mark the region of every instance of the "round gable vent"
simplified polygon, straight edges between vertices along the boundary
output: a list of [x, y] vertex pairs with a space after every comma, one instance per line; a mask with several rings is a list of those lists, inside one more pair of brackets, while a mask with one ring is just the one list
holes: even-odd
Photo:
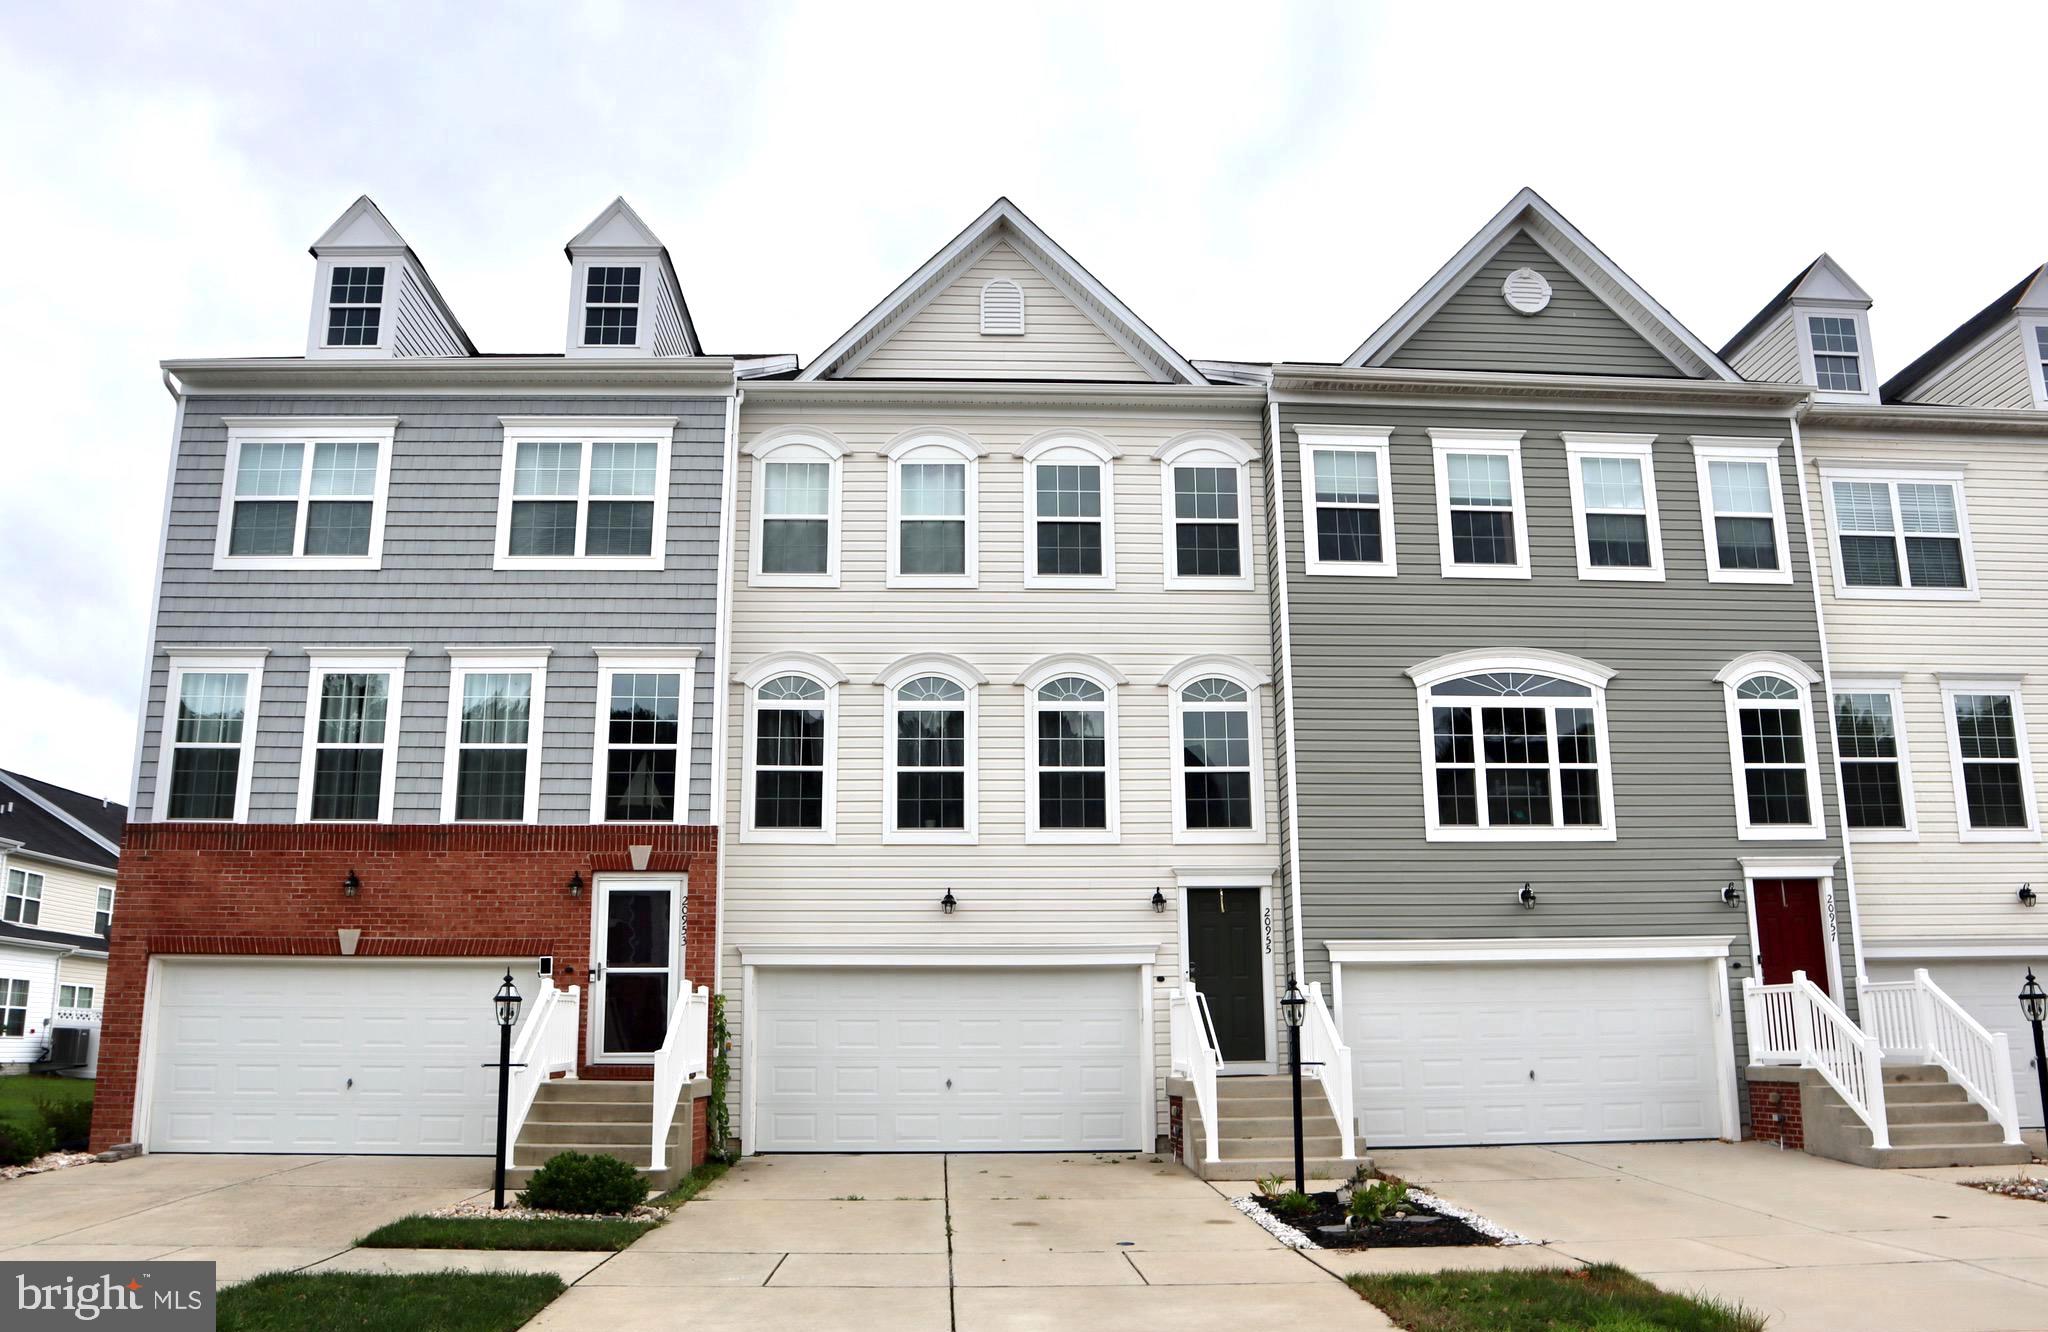
[[1544, 276], [1531, 268], [1523, 267], [1509, 274], [1503, 285], [1502, 294], [1508, 306], [1525, 315], [1534, 315], [1545, 309], [1552, 300], [1552, 286]]

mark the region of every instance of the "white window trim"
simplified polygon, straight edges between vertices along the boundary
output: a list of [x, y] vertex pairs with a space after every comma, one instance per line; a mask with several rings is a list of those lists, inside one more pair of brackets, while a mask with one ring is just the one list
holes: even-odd
[[[884, 690], [882, 743], [884, 752], [885, 781], [881, 804], [882, 840], [885, 844], [975, 845], [978, 841], [979, 701], [980, 688], [987, 678], [963, 659], [946, 654], [921, 654], [902, 658], [881, 672], [873, 682]], [[964, 818], [963, 829], [902, 829], [895, 825], [898, 768], [896, 734], [899, 703], [896, 692], [905, 682], [932, 675], [950, 680], [965, 691]]]
[[[826, 659], [805, 653], [790, 653], [764, 659], [734, 678], [745, 688], [743, 732], [740, 841], [764, 844], [808, 844], [831, 843], [836, 840], [837, 744], [840, 687], [848, 681], [846, 675]], [[824, 688], [824, 765], [822, 789], [822, 827], [817, 829], [758, 828], [755, 823], [758, 687], [773, 679], [790, 673], [808, 678]]]
[[[1959, 842], [2007, 843], [2040, 842], [2042, 834], [2030, 747], [2026, 729], [2021, 678], [2017, 676], [1940, 676], [1942, 708], [1955, 804], [1955, 825]], [[2012, 698], [2015, 734], [2028, 826], [2023, 829], [1973, 829], [1970, 824], [1954, 699], [1964, 694], [1998, 694]]]
[[[1158, 682], [1169, 695], [1169, 735], [1175, 844], [1228, 844], [1259, 843], [1266, 841], [1264, 769], [1266, 762], [1261, 691], [1271, 678], [1245, 663], [1227, 656], [1207, 655], [1183, 661]], [[1182, 691], [1193, 682], [1210, 678], [1227, 679], [1245, 690], [1250, 754], [1251, 826], [1243, 829], [1191, 829], [1187, 826], [1185, 784], [1186, 767], [1182, 723], [1185, 708]], [[1211, 704], [1201, 710], [1221, 710]]]
[[[673, 435], [678, 418], [654, 416], [596, 417], [507, 417], [500, 417], [503, 433], [499, 497], [493, 559], [493, 570], [662, 570], [665, 565]], [[577, 506], [576, 542], [581, 550], [588, 536], [589, 479], [595, 443], [652, 443], [657, 445], [650, 552], [644, 556], [513, 556], [509, 551], [518, 448], [523, 443], [578, 443], [579, 479], [576, 496], [533, 496], [532, 500], [573, 499]], [[601, 501], [624, 498], [636, 502], [640, 497], [596, 497]]]
[[329, 674], [383, 673], [388, 676], [387, 714], [380, 772], [379, 814], [374, 823], [392, 823], [396, 772], [403, 713], [403, 690], [407, 647], [357, 649], [324, 647], [308, 649], [304, 736], [299, 773], [296, 816], [299, 823], [315, 822], [312, 815], [321, 700], [325, 679]]
[[[748, 444], [745, 450], [753, 459], [750, 498], [748, 587], [839, 587], [841, 578], [841, 503], [843, 460], [848, 449], [829, 434], [807, 431], [774, 432]], [[829, 468], [828, 532], [826, 570], [820, 573], [764, 572], [762, 562], [765, 515], [765, 489], [766, 465], [772, 461], [791, 462], [825, 461]], [[786, 449], [791, 456], [775, 456]]]
[[[598, 679], [593, 724], [593, 760], [591, 774], [591, 822], [598, 825], [613, 822], [605, 817], [607, 766], [609, 750], [609, 713], [614, 676], [618, 674], [676, 674], [680, 675], [675, 805], [672, 823], [687, 823], [692, 792], [694, 679], [696, 653], [694, 649], [663, 645], [659, 646], [600, 646], [596, 648]], [[634, 745], [633, 749], [654, 749], [660, 746]]]
[[[1813, 840], [1826, 837], [1825, 792], [1819, 779], [1813, 692], [1821, 677], [1796, 657], [1776, 652], [1753, 652], [1730, 662], [1714, 679], [1723, 686], [1725, 722], [1727, 728], [1738, 839], [1748, 841], [1785, 840]], [[1762, 674], [1784, 678], [1798, 688], [1804, 762], [1811, 822], [1801, 825], [1752, 825], [1747, 800], [1746, 766], [1742, 749], [1737, 690], [1743, 682]], [[1748, 700], [1758, 705], [1779, 706], [1766, 700]]]
[[[1874, 404], [1878, 402], [1878, 386], [1873, 373], [1872, 345], [1867, 311], [1853, 308], [1835, 308], [1800, 305], [1794, 307], [1794, 319], [1804, 383], [1814, 386], [1816, 400], [1824, 402], [1859, 403]], [[1856, 391], [1818, 389], [1817, 365], [1810, 320], [1816, 318], [1847, 318], [1853, 323], [1857, 344], [1858, 375], [1863, 388]]]
[[[1717, 583], [1789, 584], [1794, 582], [1785, 514], [1782, 475], [1779, 469], [1780, 440], [1749, 438], [1694, 436], [1690, 438], [1694, 453], [1708, 580]], [[1771, 501], [1778, 568], [1771, 570], [1730, 570], [1720, 567], [1709, 463], [1716, 461], [1762, 462], [1768, 465], [1772, 474]]]
[[[1391, 460], [1391, 428], [1371, 428], [1342, 433], [1297, 429], [1298, 448], [1297, 469], [1304, 511], [1303, 536], [1304, 569], [1308, 576], [1389, 577], [1398, 575], [1398, 558]], [[1382, 542], [1381, 561], [1324, 561], [1319, 554], [1319, 513], [1324, 504], [1317, 499], [1314, 466], [1315, 453], [1357, 452], [1372, 456], [1377, 471]], [[1353, 508], [1362, 506], [1343, 504], [1328, 507]]]
[[[572, 357], [639, 357], [649, 355], [653, 336], [652, 317], [658, 285], [664, 280], [658, 258], [651, 250], [622, 254], [598, 252], [576, 255], [572, 263], [572, 283], [566, 346]], [[589, 270], [595, 267], [636, 267], [640, 269], [640, 298], [637, 303], [636, 338], [633, 343], [617, 344], [588, 343], [584, 340]], [[600, 303], [601, 308], [623, 303]]]
[[[887, 588], [975, 587], [979, 585], [978, 545], [979, 531], [979, 461], [987, 450], [963, 434], [923, 430], [898, 438], [885, 452], [888, 469], [887, 518]], [[904, 574], [899, 572], [901, 524], [901, 469], [904, 464], [924, 461], [963, 464], [965, 471], [964, 560], [961, 574]], [[950, 456], [929, 459], [918, 456], [934, 451]]]
[[[213, 560], [214, 570], [381, 569], [395, 431], [400, 419], [393, 417], [365, 417], [247, 418], [223, 418], [228, 431]], [[310, 502], [309, 490], [316, 446], [321, 443], [376, 443], [377, 464], [367, 553], [360, 556], [314, 555], [230, 555], [235, 489], [241, 451], [246, 443], [297, 442], [303, 445], [293, 550], [303, 549]]]
[[2034, 407], [2048, 411], [2048, 354], [2043, 351], [2038, 330], [2048, 327], [2048, 317], [2023, 317], [2020, 322], [2023, 351], [2028, 368], [2028, 380], [2034, 399]]
[[[16, 924], [29, 928], [41, 928], [41, 913], [47, 881], [45, 873], [18, 866], [0, 865], [0, 922]], [[12, 880], [16, 874], [21, 876], [22, 887], [19, 895], [23, 903], [22, 914], [26, 916], [28, 903], [32, 901], [36, 904], [36, 920], [7, 921], [4, 910], [7, 899], [15, 897]], [[28, 890], [32, 879], [35, 891], [32, 898]]]
[[1889, 698], [1898, 752], [1897, 761], [1905, 822], [1904, 828], [1854, 828], [1848, 821], [1846, 782], [1839, 779], [1847, 763], [1882, 761], [1855, 759], [1845, 754], [1841, 740], [1839, 719], [1831, 724], [1831, 733], [1834, 738], [1845, 837], [1857, 842], [1918, 842], [1919, 834], [1908, 734], [1901, 679], [1897, 677], [1838, 677], [1832, 682], [1830, 702], [1831, 712], [1835, 697], [1851, 694], [1885, 695]]
[[[1024, 690], [1026, 844], [1104, 844], [1120, 842], [1120, 786], [1118, 692], [1129, 681], [1105, 660], [1086, 654], [1067, 654], [1039, 659], [1014, 682]], [[1106, 829], [1047, 829], [1040, 827], [1037, 714], [1039, 709], [1038, 689], [1051, 680], [1068, 676], [1088, 679], [1104, 691]]]
[[[1665, 581], [1665, 571], [1655, 473], [1654, 435], [1564, 432], [1579, 578], [1588, 581]], [[1645, 505], [1644, 511], [1651, 562], [1646, 568], [1597, 566], [1591, 562], [1587, 505], [1581, 462], [1588, 458], [1616, 458], [1637, 461], [1641, 472]]]
[[[1831, 544], [1829, 554], [1836, 597], [1844, 599], [1878, 599], [1975, 601], [1981, 599], [1965, 493], [1965, 466], [1958, 464], [1922, 463], [1895, 465], [1873, 462], [1839, 462], [1824, 459], [1819, 465], [1824, 510]], [[1966, 580], [1965, 588], [1921, 588], [1911, 585], [1897, 488], [1899, 484], [1948, 484], [1955, 497], [1961, 554]], [[1886, 484], [1890, 498], [1893, 529], [1891, 536], [1902, 581], [1899, 587], [1867, 587], [1850, 585], [1846, 580], [1841, 542], [1844, 534], [1836, 514], [1835, 483], [1839, 481]], [[1847, 535], [1880, 535], [1873, 532]]]
[[[1527, 579], [1531, 577], [1528, 512], [1521, 463], [1520, 443], [1525, 433], [1517, 430], [1429, 429], [1434, 458], [1434, 472], [1441, 576], [1448, 578]], [[1491, 454], [1505, 457], [1509, 464], [1516, 559], [1512, 565], [1475, 565], [1454, 563], [1447, 461], [1450, 454]]]
[[[392, 352], [396, 307], [394, 293], [405, 279], [405, 264], [400, 252], [389, 251], [372, 254], [338, 254], [320, 257], [316, 267], [315, 299], [309, 328], [308, 359], [388, 357]], [[334, 269], [355, 267], [380, 267], [384, 269], [383, 299], [379, 304], [378, 339], [373, 343], [350, 345], [329, 344], [327, 340]], [[344, 302], [345, 305], [369, 304]]]
[[[1528, 650], [1501, 652], [1482, 650], [1448, 654], [1407, 670], [1416, 687], [1426, 841], [1439, 842], [1535, 843], [1609, 841], [1618, 839], [1618, 820], [1611, 761], [1611, 737], [1606, 710], [1606, 685], [1616, 672], [1594, 662], [1562, 653]], [[1432, 688], [1438, 683], [1470, 675], [1495, 671], [1518, 671], [1550, 676], [1588, 687], [1596, 730], [1596, 766], [1601, 786], [1603, 824], [1591, 827], [1556, 824], [1547, 828], [1442, 826], [1438, 810]], [[1483, 736], [1474, 725], [1475, 778], [1482, 819], [1485, 815]], [[1552, 725], [1549, 743], [1553, 797], [1562, 798], [1558, 783], [1557, 735]], [[1537, 698], [1532, 705], [1553, 710], [1559, 706], [1581, 706], [1577, 701]], [[1485, 707], [1489, 700], [1473, 697], [1446, 706]], [[1514, 699], [1498, 699], [1497, 706], [1515, 706]]]
[[[1023, 492], [1024, 548], [1022, 552], [1023, 581], [1026, 588], [1107, 589], [1116, 586], [1114, 477], [1119, 450], [1097, 437], [1073, 431], [1060, 431], [1041, 436], [1026, 446], [1020, 455], [1024, 470]], [[1102, 543], [1102, 574], [1093, 576], [1040, 574], [1037, 570], [1037, 467], [1062, 464], [1095, 466], [1099, 469]]]
[[98, 927], [97, 917], [102, 913], [99, 903], [98, 893], [106, 893], [106, 904], [104, 911], [108, 918], [108, 929], [110, 929], [117, 893], [116, 886], [108, 884], [97, 885], [94, 910], [94, 934], [103, 934], [108, 931]]
[[[1160, 465], [1162, 520], [1162, 568], [1165, 587], [1169, 590], [1221, 589], [1250, 589], [1253, 585], [1253, 533], [1248, 476], [1254, 452], [1235, 439], [1206, 432], [1176, 437], [1160, 447], [1153, 455]], [[1233, 468], [1237, 479], [1238, 537], [1241, 574], [1235, 576], [1182, 575], [1178, 572], [1176, 499], [1173, 472], [1177, 466]]]
[[[263, 668], [269, 650], [264, 648], [213, 649], [182, 647], [169, 653], [164, 703], [160, 719], [159, 753], [153, 796], [154, 820], [202, 823], [247, 822], [256, 737], [259, 726]], [[248, 675], [234, 814], [231, 820], [171, 820], [169, 813], [178, 705], [185, 673], [240, 672]]]
[[483, 825], [539, 822], [540, 776], [544, 754], [546, 712], [545, 690], [549, 648], [450, 648], [441, 815], [443, 823], [455, 823], [462, 711], [467, 675], [478, 673], [531, 673], [525, 793], [523, 799], [523, 817], [518, 820], [461, 820], [465, 824]]

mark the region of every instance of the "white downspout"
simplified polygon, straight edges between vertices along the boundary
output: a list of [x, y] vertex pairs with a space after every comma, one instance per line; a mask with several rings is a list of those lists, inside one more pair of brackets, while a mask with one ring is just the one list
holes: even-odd
[[718, 833], [714, 898], [714, 967], [712, 993], [722, 994], [726, 867], [728, 845], [725, 835], [726, 793], [728, 756], [726, 750], [729, 722], [732, 560], [737, 504], [737, 440], [739, 411], [745, 395], [735, 373], [735, 381], [728, 399], [723, 455], [722, 495], [717, 566], [718, 585], [715, 600], [715, 638], [712, 679], [713, 713], [709, 820]]
[[[169, 526], [182, 440], [182, 428], [186, 405], [185, 395], [172, 374], [167, 369], [162, 376], [164, 386], [173, 396], [176, 404], [165, 484], [156, 563], [152, 576], [133, 758], [131, 766], [129, 820], [153, 819], [156, 792], [152, 792], [152, 809], [146, 812], [140, 804], [140, 763], [144, 752], [161, 593], [164, 578]], [[160, 786], [164, 774], [157, 775]]]
[[1288, 812], [1288, 854], [1293, 973], [1304, 985], [1306, 981], [1301, 907], [1300, 812], [1296, 774], [1296, 742], [1294, 718], [1295, 689], [1292, 668], [1291, 630], [1287, 573], [1289, 554], [1285, 516], [1285, 451], [1280, 432], [1280, 409], [1269, 380], [1267, 391], [1273, 474], [1271, 478], [1273, 499], [1271, 519], [1277, 556], [1274, 573], [1277, 592], [1280, 660], [1276, 663], [1283, 690], [1281, 723], [1286, 741], [1284, 781]]

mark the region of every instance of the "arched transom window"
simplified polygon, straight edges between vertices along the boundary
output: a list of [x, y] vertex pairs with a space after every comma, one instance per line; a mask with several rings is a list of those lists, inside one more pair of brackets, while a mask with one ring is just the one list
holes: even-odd
[[935, 674], [918, 676], [894, 688], [891, 701], [894, 779], [892, 796], [891, 827], [899, 832], [920, 833], [964, 832], [972, 827], [970, 766], [973, 762], [969, 691], [956, 680]]
[[1257, 758], [1252, 696], [1242, 683], [1216, 675], [1195, 680], [1180, 689], [1177, 704], [1179, 745], [1177, 755], [1182, 799], [1181, 826], [1188, 833], [1249, 831], [1256, 826], [1258, 816], [1255, 776]]
[[1045, 832], [1103, 832], [1112, 829], [1113, 806], [1110, 785], [1113, 743], [1111, 711], [1107, 690], [1096, 681], [1077, 675], [1056, 677], [1034, 690], [1035, 771], [1034, 825]]
[[764, 830], [823, 830], [826, 826], [825, 800], [828, 755], [827, 688], [803, 674], [784, 674], [765, 681], [755, 690], [752, 813], [753, 827]]
[[1527, 669], [1503, 668], [1452, 675], [1425, 683], [1420, 691], [1430, 836], [1444, 838], [1592, 838], [1613, 836], [1603, 687], [1597, 683]]
[[1757, 835], [1812, 834], [1818, 823], [1817, 793], [1807, 687], [1783, 674], [1756, 672], [1731, 683], [1731, 736], [1739, 786], [1737, 798], [1743, 831]]

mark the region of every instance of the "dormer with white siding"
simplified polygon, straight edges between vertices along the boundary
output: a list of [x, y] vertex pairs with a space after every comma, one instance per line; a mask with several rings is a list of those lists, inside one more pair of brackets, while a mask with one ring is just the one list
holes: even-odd
[[607, 207], [565, 247], [572, 267], [566, 351], [569, 356], [597, 358], [696, 356], [702, 352], [667, 249], [621, 196]]
[[1879, 401], [1871, 347], [1868, 313], [1873, 300], [1827, 253], [1810, 263], [1723, 347], [1721, 357], [1746, 379], [1759, 382], [1802, 383], [1814, 388], [1819, 401], [1874, 404]]
[[1882, 394], [1885, 403], [2001, 409], [2048, 410], [2048, 265], [2036, 268], [1884, 384]]
[[322, 359], [378, 359], [474, 356], [475, 348], [406, 241], [367, 195], [353, 203], [310, 248], [316, 260], [316, 280], [308, 333], [307, 357]]

